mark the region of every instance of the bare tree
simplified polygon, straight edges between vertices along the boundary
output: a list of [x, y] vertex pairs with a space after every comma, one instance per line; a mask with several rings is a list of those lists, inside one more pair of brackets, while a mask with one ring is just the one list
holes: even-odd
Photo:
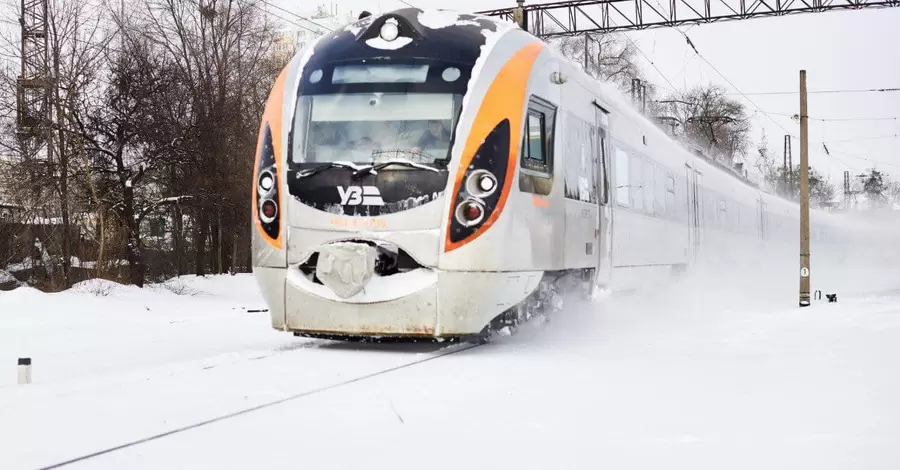
[[718, 85], [695, 87], [685, 92], [678, 93], [659, 101], [667, 106], [667, 114], [678, 121], [686, 137], [695, 143], [704, 147], [709, 155], [718, 155], [725, 159], [729, 164], [734, 162], [735, 158], [745, 156], [750, 144], [749, 134], [751, 127], [745, 104], [726, 97], [724, 88]]
[[[45, 122], [36, 124], [47, 130], [39, 135], [24, 135], [18, 132], [14, 117], [16, 92], [5, 95], [13, 98], [2, 102], [4, 111], [0, 147], [7, 152], [6, 171], [21, 177], [6, 178], [6, 191], [29, 212], [38, 213], [48, 220], [59, 219], [59, 232], [53, 237], [54, 243], [42, 244], [52, 255], [48, 259], [61, 267], [59, 285], [64, 288], [72, 285], [71, 267], [72, 257], [76, 250], [74, 237], [78, 230], [72, 215], [78, 216], [79, 208], [72, 208], [72, 195], [75, 189], [71, 187], [73, 173], [83, 155], [71, 139], [72, 130], [69, 125], [72, 103], [80, 97], [91, 94], [95, 90], [94, 79], [99, 64], [97, 50], [102, 44], [100, 25], [102, 18], [100, 9], [75, 0], [54, 0], [48, 3], [48, 48], [49, 94], [46, 101], [49, 107], [49, 115], [44, 116]], [[18, 75], [5, 71], [2, 83], [4, 89], [15, 91]], [[17, 37], [4, 39], [3, 44], [17, 43], [22, 40]], [[36, 153], [35, 142], [41, 146]]]
[[561, 53], [571, 60], [582, 65], [586, 72], [595, 78], [615, 84], [621, 91], [626, 92], [631, 89], [632, 78], [643, 79], [643, 75], [637, 63], [637, 48], [625, 35], [612, 33], [607, 34], [587, 35], [567, 37], [551, 40], [551, 44], [555, 46]]
[[[259, 122], [266, 95], [278, 71], [267, 58], [278, 31], [263, 14], [263, 10], [257, 3], [213, 0], [198, 4], [188, 0], [151, 0], [139, 17], [140, 24], [128, 34], [146, 37], [164, 53], [165, 59], [177, 77], [179, 97], [166, 92], [158, 98], [167, 102], [151, 109], [162, 114], [153, 121], [167, 123], [165, 128], [145, 135], [145, 145], [168, 163], [170, 170], [168, 177], [159, 181], [169, 192], [193, 196], [188, 205], [191, 214], [195, 272], [202, 275], [212, 266], [221, 273], [237, 260], [229, 259], [236, 250], [229, 246], [237, 241], [230, 234], [247, 232], [242, 228], [249, 225], [249, 215], [243, 210], [249, 197], [249, 181]], [[249, 237], [240, 236], [245, 246], [249, 245]]]

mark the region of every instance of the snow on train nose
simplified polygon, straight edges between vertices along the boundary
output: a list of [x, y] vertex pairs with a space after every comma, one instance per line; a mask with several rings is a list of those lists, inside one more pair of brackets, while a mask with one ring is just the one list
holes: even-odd
[[316, 266], [315, 275], [320, 281], [340, 298], [347, 299], [362, 291], [371, 279], [375, 271], [376, 250], [373, 246], [363, 243], [336, 243], [324, 247], [320, 250]]
[[397, 246], [380, 240], [332, 241], [319, 246], [304, 263], [288, 268], [285, 291], [286, 328], [306, 334], [433, 336], [440, 334], [437, 314], [438, 274], [436, 270], [419, 264]]

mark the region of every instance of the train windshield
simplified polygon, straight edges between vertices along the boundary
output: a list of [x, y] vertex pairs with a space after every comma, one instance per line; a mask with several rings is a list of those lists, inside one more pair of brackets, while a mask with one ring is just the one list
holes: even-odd
[[452, 137], [460, 113], [462, 96], [448, 93], [345, 93], [302, 96], [297, 108], [292, 157], [293, 163], [312, 163], [349, 162], [372, 163], [394, 159], [403, 159], [426, 164], [449, 162]]

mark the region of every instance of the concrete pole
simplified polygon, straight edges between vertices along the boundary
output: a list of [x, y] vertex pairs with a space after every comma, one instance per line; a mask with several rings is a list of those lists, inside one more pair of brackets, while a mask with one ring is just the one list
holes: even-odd
[[583, 65], [585, 73], [590, 75], [589, 66], [589, 37], [586, 32], [584, 35], [584, 63]]
[[801, 69], [800, 74], [800, 183], [800, 281], [799, 306], [805, 307], [810, 305], [810, 239], [808, 161], [808, 123], [807, 100], [806, 71]]
[[517, 6], [513, 12], [514, 20], [519, 26], [523, 30], [527, 31], [527, 21], [525, 16], [524, 5], [524, 0], [516, 0]]

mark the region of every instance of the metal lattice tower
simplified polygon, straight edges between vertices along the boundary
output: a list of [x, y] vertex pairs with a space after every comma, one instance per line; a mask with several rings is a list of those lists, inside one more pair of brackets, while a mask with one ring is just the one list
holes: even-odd
[[17, 131], [27, 155], [33, 156], [48, 139], [51, 128], [51, 117], [50, 96], [52, 82], [50, 72], [48, 50], [48, 0], [22, 0], [20, 21], [21, 29], [21, 69], [17, 84]]
[[[583, 33], [635, 30], [735, 20], [827, 11], [893, 7], [900, 7], [900, 0], [669, 0], [569, 0], [538, 4], [524, 5], [524, 0], [517, 0], [520, 6], [479, 12], [488, 16], [493, 16], [523, 24], [525, 29], [537, 36], [545, 38], [577, 35]], [[521, 22], [515, 20], [521, 18]]]

